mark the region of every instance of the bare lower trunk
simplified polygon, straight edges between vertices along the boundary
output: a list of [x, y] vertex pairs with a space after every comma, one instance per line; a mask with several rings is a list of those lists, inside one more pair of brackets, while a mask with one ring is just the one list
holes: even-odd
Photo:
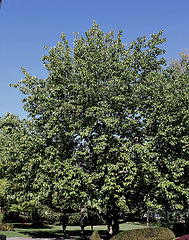
[[112, 235], [116, 235], [119, 231], [119, 224], [117, 220], [117, 219], [112, 220], [114, 219], [112, 218], [109, 223], [108, 226], [108, 231], [109, 235], [114, 236]]
[[110, 205], [108, 206], [107, 213], [108, 214], [107, 217], [108, 233], [111, 236], [113, 236], [119, 233], [119, 226], [118, 215], [118, 211], [113, 197], [110, 201]]
[[147, 224], [146, 224], [148, 228], [149, 226], [149, 214], [147, 214]]

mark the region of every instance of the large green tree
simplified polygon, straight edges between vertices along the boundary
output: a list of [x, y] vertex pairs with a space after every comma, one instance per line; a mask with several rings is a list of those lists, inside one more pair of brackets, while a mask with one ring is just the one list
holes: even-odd
[[[180, 180], [185, 176], [178, 178], [176, 173], [180, 171], [182, 159], [180, 160], [179, 171], [174, 168], [167, 173], [164, 167], [169, 161], [171, 166], [175, 166], [179, 158], [172, 158], [173, 154], [167, 155], [165, 144], [161, 142], [163, 138], [160, 133], [165, 133], [168, 119], [167, 112], [174, 99], [165, 103], [161, 97], [161, 89], [163, 89], [163, 98], [169, 98], [168, 88], [172, 83], [175, 75], [162, 70], [165, 60], [159, 56], [165, 52], [157, 46], [166, 41], [162, 37], [162, 31], [155, 34], [147, 41], [145, 37], [139, 38], [127, 47], [122, 42], [122, 31], [115, 36], [113, 29], [106, 35], [94, 21], [92, 28], [85, 32], [85, 37], [79, 37], [76, 32], [73, 51], [70, 48], [64, 34], [61, 35], [61, 40], [54, 48], [48, 48], [48, 55], [43, 56], [43, 63], [49, 73], [47, 79], [39, 79], [23, 70], [25, 77], [15, 85], [26, 96], [23, 100], [25, 109], [28, 113], [32, 122], [32, 133], [30, 137], [30, 141], [35, 150], [30, 150], [31, 156], [27, 155], [27, 162], [17, 158], [17, 163], [24, 167], [29, 164], [32, 176], [28, 184], [32, 190], [29, 194], [31, 198], [49, 205], [51, 208], [74, 209], [78, 204], [102, 211], [108, 223], [110, 232], [114, 234], [119, 231], [118, 214], [120, 210], [133, 213], [145, 208], [161, 204], [164, 194], [160, 192], [172, 193], [172, 189], [167, 188], [167, 184], [172, 182], [173, 176], [178, 185], [177, 194], [186, 190], [186, 185], [182, 188]], [[20, 171], [20, 176], [27, 177], [27, 171]], [[23, 186], [24, 193], [20, 197], [28, 195], [27, 189]], [[182, 140], [186, 141], [185, 147], [187, 147], [187, 133]], [[162, 110], [163, 115], [161, 120], [161, 106], [166, 106]], [[10, 169], [14, 171], [16, 165], [11, 165]], [[187, 81], [186, 73], [183, 77]], [[187, 195], [183, 193], [183, 199]], [[19, 181], [13, 176], [14, 180]]]

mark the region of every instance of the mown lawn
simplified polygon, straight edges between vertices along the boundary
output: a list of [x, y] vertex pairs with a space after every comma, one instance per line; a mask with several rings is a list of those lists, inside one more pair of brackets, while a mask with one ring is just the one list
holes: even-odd
[[[44, 238], [48, 238], [63, 237], [62, 229], [61, 226], [47, 226], [36, 228], [30, 226], [32, 225], [22, 224], [14, 224], [14, 231], [0, 231], [0, 234], [6, 235], [7, 238], [18, 237], [25, 237]], [[120, 224], [120, 231], [124, 231], [132, 229], [142, 228], [146, 226], [138, 223], [123, 223], [125, 224]], [[67, 236], [71, 236], [77, 238], [77, 236], [80, 236], [80, 227], [78, 226], [68, 226], [66, 230], [67, 230]], [[99, 230], [100, 233], [105, 234], [107, 229], [107, 225], [102, 225], [98, 226], [94, 226], [93, 229]], [[86, 235], [91, 235], [92, 231], [90, 226], [86, 226], [88, 227], [85, 227], [85, 231]]]

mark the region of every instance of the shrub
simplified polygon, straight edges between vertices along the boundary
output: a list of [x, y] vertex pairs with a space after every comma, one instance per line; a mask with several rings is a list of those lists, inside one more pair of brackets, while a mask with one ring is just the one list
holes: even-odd
[[93, 231], [93, 233], [91, 237], [91, 240], [101, 240], [100, 236], [97, 230]]
[[112, 238], [110, 239], [113, 240], [151, 240], [173, 240], [175, 239], [175, 235], [174, 234], [170, 229], [161, 227], [151, 227], [153, 228], [148, 228], [136, 229], [125, 231], [118, 234]]
[[179, 238], [176, 239], [178, 240], [189, 240], [189, 235], [185, 235]]
[[14, 227], [13, 224], [5, 223], [1, 223], [0, 226], [0, 231], [14, 231]]

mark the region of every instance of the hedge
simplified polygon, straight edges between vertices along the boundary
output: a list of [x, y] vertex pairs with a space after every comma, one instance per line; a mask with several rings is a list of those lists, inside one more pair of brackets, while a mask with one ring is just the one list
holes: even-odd
[[153, 227], [151, 228], [146, 228], [129, 230], [127, 231], [121, 232], [115, 236], [110, 239], [112, 240], [150, 240], [173, 240], [175, 239], [175, 235], [174, 234], [170, 229], [161, 227]]
[[185, 235], [179, 238], [176, 239], [178, 240], [189, 240], [189, 235]]

